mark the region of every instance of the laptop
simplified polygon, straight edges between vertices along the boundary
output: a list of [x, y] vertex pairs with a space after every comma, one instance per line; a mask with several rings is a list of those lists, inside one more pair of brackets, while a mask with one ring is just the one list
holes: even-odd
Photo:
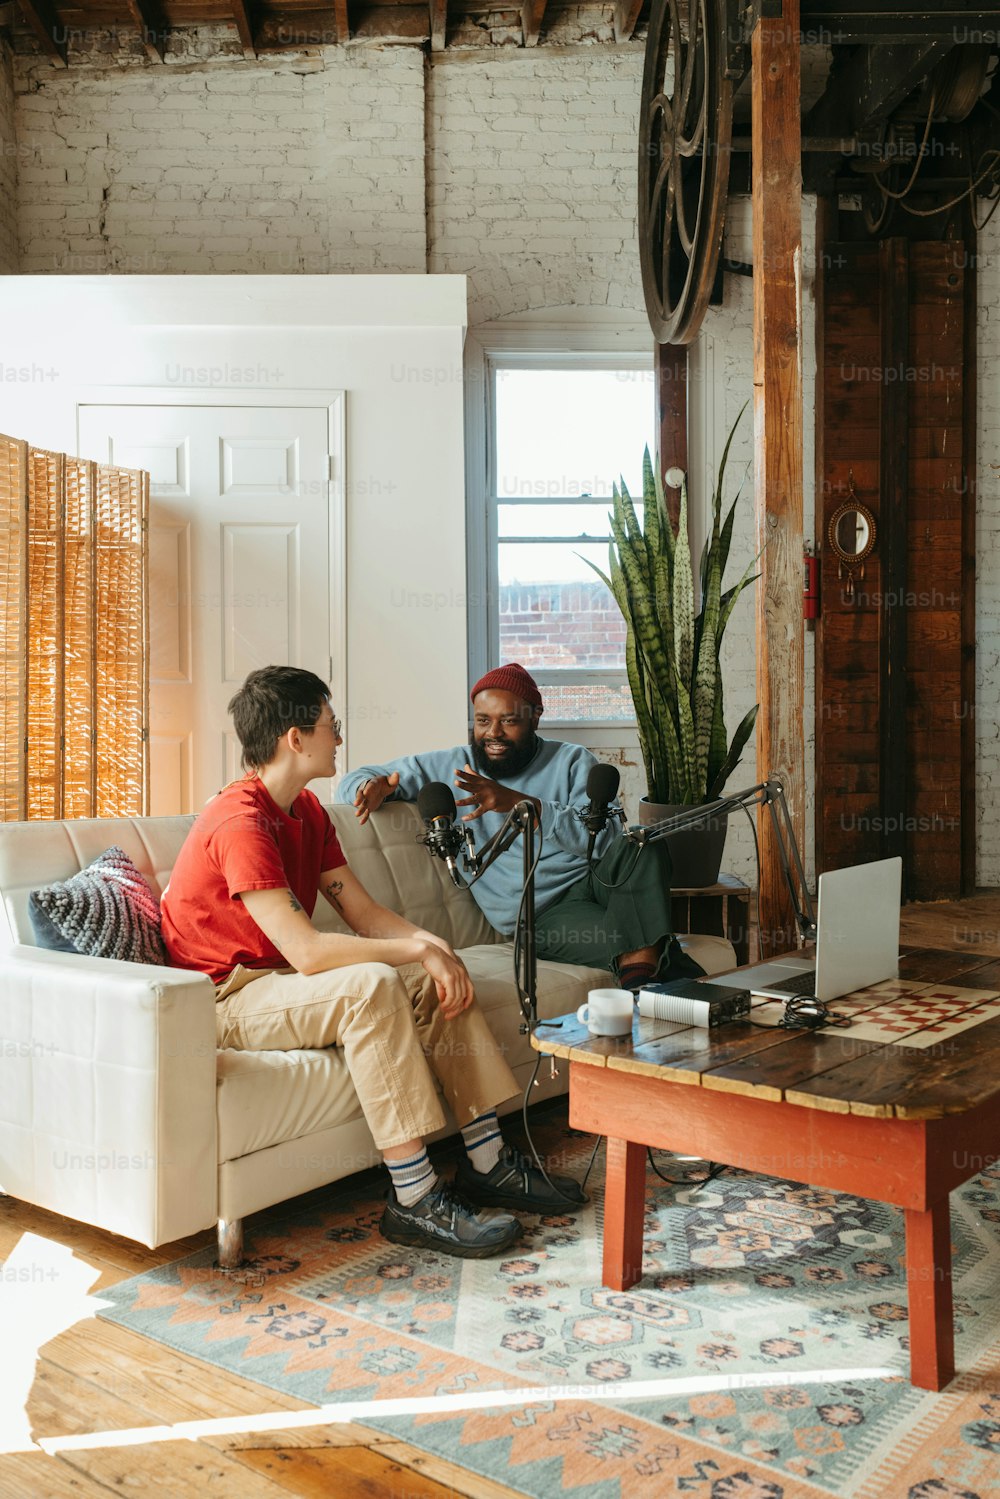
[[[823, 873], [818, 880], [816, 958], [794, 957], [759, 964], [739, 972], [739, 981], [754, 994], [780, 999], [804, 994], [825, 1002], [898, 975], [902, 859], [896, 857]], [[736, 976], [732, 973], [702, 981], [731, 986]]]

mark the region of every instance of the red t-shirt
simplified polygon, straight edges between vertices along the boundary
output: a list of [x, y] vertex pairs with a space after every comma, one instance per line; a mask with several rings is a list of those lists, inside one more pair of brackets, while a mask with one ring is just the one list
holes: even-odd
[[251, 778], [227, 786], [208, 803], [195, 822], [179, 854], [162, 901], [162, 932], [173, 965], [206, 972], [218, 983], [238, 964], [251, 968], [286, 967], [286, 960], [264, 935], [237, 896], [244, 891], [289, 888], [309, 917], [314, 910], [321, 874], [347, 863], [327, 812], [312, 791], [302, 790], [287, 814], [278, 807], [259, 778]]

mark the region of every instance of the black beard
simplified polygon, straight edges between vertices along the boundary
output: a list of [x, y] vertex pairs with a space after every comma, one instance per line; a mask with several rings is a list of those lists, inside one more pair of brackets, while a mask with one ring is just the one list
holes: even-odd
[[537, 751], [538, 737], [533, 730], [521, 743], [510, 743], [503, 757], [499, 759], [492, 758], [486, 754], [483, 741], [478, 741], [473, 737], [470, 742], [474, 762], [480, 773], [496, 781], [502, 775], [515, 776], [528, 766]]

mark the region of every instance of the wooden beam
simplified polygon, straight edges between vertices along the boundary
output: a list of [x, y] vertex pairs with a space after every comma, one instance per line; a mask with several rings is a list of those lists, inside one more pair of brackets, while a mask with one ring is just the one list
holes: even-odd
[[976, 810], [976, 596], [977, 530], [978, 292], [978, 240], [972, 203], [964, 206], [963, 240], [964, 314], [963, 405], [962, 583], [961, 588], [961, 775], [960, 798], [961, 834], [961, 892], [964, 897], [976, 894], [977, 817]]
[[637, 24], [642, 7], [642, 0], [615, 0], [614, 13], [614, 31], [616, 43], [620, 44], [631, 40]]
[[[671, 467], [681, 468], [686, 474], [688, 468], [687, 401], [688, 346], [659, 344], [655, 346], [654, 360], [657, 406], [658, 460], [661, 477]], [[680, 489], [663, 485], [667, 511], [675, 531], [679, 523]]]
[[65, 42], [56, 40], [59, 30], [59, 21], [50, 0], [19, 0], [22, 13], [27, 24], [40, 44], [44, 52], [56, 66], [67, 67], [67, 51]]
[[247, 7], [243, 0], [230, 0], [230, 8], [244, 54], [248, 60], [257, 60], [257, 50], [255, 45], [252, 25]]
[[356, 9], [353, 34], [354, 41], [370, 41], [385, 44], [422, 43], [430, 40], [430, 19], [426, 2], [422, 5], [394, 4], [371, 5]]
[[[803, 620], [801, 284], [800, 51], [799, 0], [783, 0], [780, 16], [764, 16], [757, 23], [751, 37], [755, 476], [757, 539], [762, 552], [757, 598], [757, 780], [775, 775], [782, 781], [798, 843], [804, 849]], [[763, 957], [795, 945], [794, 921], [769, 814], [762, 808], [758, 819], [761, 847], [761, 952]]]
[[[909, 456], [909, 385], [904, 381], [882, 381], [879, 410], [880, 440], [878, 535], [882, 604], [879, 610], [879, 695], [880, 725], [879, 809], [882, 819], [880, 855], [884, 857], [903, 857], [903, 899], [913, 898], [912, 871], [908, 858], [907, 721], [907, 610], [903, 603], [907, 593]], [[909, 367], [909, 328], [910, 310], [908, 241], [894, 237], [879, 244], [879, 300], [882, 373]]]
[[446, 43], [447, 0], [429, 0], [429, 7], [432, 51], [444, 51]]
[[546, 9], [547, 0], [526, 0], [522, 7], [521, 12], [524, 46], [529, 47], [537, 46]]
[[920, 42], [934, 36], [947, 38], [952, 46], [964, 41], [975, 42], [977, 32], [987, 41], [996, 36], [1000, 10], [996, 4], [968, 4], [966, 0], [928, 0], [916, 5], [908, 0], [839, 0], [802, 0], [802, 33], [813, 43], [840, 46], [858, 44], [890, 45], [900, 42]]
[[165, 41], [165, 27], [162, 17], [149, 0], [125, 0], [126, 7], [131, 18], [139, 30], [145, 50], [151, 61], [164, 63]]
[[345, 45], [350, 39], [350, 28], [348, 8], [348, 0], [333, 0], [333, 8], [337, 45]]

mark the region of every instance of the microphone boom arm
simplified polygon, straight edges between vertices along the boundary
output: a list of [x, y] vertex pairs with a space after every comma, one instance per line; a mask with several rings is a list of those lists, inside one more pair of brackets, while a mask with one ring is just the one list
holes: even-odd
[[710, 803], [694, 807], [654, 824], [645, 825], [633, 824], [624, 828], [624, 836], [641, 846], [694, 827], [717, 814], [757, 806], [768, 806], [783, 871], [801, 941], [815, 942], [817, 921], [782, 784], [777, 778], [772, 776], [764, 782]]

